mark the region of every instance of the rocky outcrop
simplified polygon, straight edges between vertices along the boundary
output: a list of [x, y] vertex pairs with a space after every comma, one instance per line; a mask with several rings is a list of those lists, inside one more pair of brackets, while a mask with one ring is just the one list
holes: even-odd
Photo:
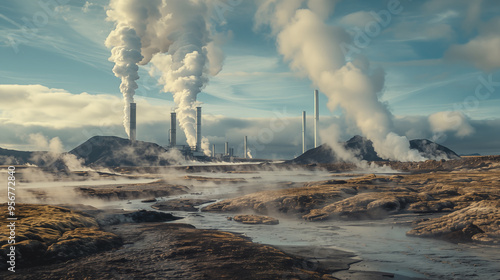
[[456, 242], [465, 242], [476, 241], [486, 243], [500, 243], [500, 201], [484, 200], [485, 201], [475, 202], [467, 207], [444, 216], [423, 221], [418, 222], [415, 228], [407, 232], [408, 236], [431, 237], [440, 238]]
[[110, 250], [121, 246], [122, 242], [121, 238], [114, 234], [100, 230], [97, 228], [77, 228], [73, 230], [65, 232], [55, 243], [49, 246], [44, 254], [41, 255], [51, 261], [64, 261], [93, 254], [99, 252]]
[[201, 199], [172, 199], [169, 200], [158, 202], [151, 206], [153, 208], [158, 210], [169, 211], [180, 211], [197, 212], [199, 206], [208, 203], [215, 202], [215, 200]]
[[275, 225], [279, 224], [279, 220], [268, 216], [254, 215], [238, 215], [233, 217], [233, 220], [245, 224], [258, 224], [271, 225]]
[[296, 214], [307, 212], [312, 208], [320, 207], [321, 205], [328, 204], [335, 201], [341, 200], [346, 194], [342, 189], [342, 185], [331, 185], [331, 187], [323, 186], [314, 186], [268, 191], [263, 191], [246, 195], [241, 197], [226, 200], [214, 203], [202, 209], [202, 211], [213, 212], [231, 212], [252, 211], [263, 215], [276, 211], [285, 213]]
[[[100, 230], [97, 221], [92, 217], [84, 213], [70, 210], [65, 208], [47, 205], [17, 204], [17, 215], [18, 219], [15, 230], [16, 236], [16, 260], [20, 267], [26, 267], [32, 265], [63, 261], [73, 258], [84, 256], [107, 250], [121, 246], [122, 242], [117, 235]], [[0, 267], [4, 267], [6, 263], [4, 258], [9, 250], [8, 238], [9, 234], [6, 225], [2, 223], [0, 230], [0, 243], [2, 254], [0, 254]], [[6, 208], [6, 204], [1, 206]]]
[[143, 223], [175, 221], [183, 218], [177, 217], [169, 213], [165, 213], [156, 211], [138, 210], [138, 211], [129, 212], [121, 210], [111, 210], [109, 211], [100, 211], [95, 216], [99, 225], [103, 226], [112, 225], [116, 225], [124, 223]]
[[319, 209], [312, 209], [309, 214], [304, 215], [303, 218], [313, 221], [335, 218], [350, 219], [378, 219], [386, 217], [389, 214], [397, 213], [406, 208], [408, 204], [413, 203], [416, 199], [414, 195], [407, 192], [369, 192], [367, 193], [362, 193], [331, 204]]
[[114, 185], [83, 187], [77, 188], [76, 190], [86, 197], [103, 199], [108, 200], [121, 200], [145, 198], [160, 197], [183, 194], [188, 193], [189, 189], [185, 186], [169, 184], [169, 183], [163, 180], [158, 180], [150, 183], [138, 184]]

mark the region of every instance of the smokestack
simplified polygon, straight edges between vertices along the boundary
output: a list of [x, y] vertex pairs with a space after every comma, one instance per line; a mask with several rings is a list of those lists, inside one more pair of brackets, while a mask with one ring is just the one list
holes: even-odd
[[247, 150], [248, 152], [247, 147], [247, 136], [244, 136], [244, 157], [246, 160], [247, 156]]
[[129, 138], [131, 142], [135, 142], [136, 140], [136, 103], [130, 103], [130, 118], [129, 122], [130, 126], [130, 133]]
[[176, 145], [176, 114], [177, 113], [173, 112], [171, 114], [171, 121], [170, 138], [170, 147], [175, 147]]
[[315, 148], [318, 147], [318, 132], [319, 126], [318, 128], [319, 116], [319, 107], [318, 90], [315, 90], [314, 93], [314, 144]]
[[305, 153], [306, 149], [306, 111], [303, 111], [302, 114], [302, 153]]
[[202, 120], [201, 111], [201, 107], [196, 107], [196, 151], [201, 151], [201, 118]]
[[215, 144], [213, 144], [212, 147], [212, 157], [215, 157]]

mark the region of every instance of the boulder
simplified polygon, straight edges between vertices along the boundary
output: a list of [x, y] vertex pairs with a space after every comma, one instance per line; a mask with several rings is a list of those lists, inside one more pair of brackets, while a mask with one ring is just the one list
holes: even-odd
[[470, 206], [441, 217], [418, 222], [415, 228], [407, 232], [408, 236], [428, 237], [432, 237], [444, 239], [453, 242], [469, 242], [474, 241], [486, 243], [500, 243], [500, 201], [494, 200], [486, 200], [473, 203]]
[[260, 224], [271, 225], [275, 225], [279, 224], [279, 220], [268, 216], [254, 215], [238, 215], [233, 217], [233, 220], [245, 224]]
[[214, 202], [217, 200], [201, 199], [171, 199], [173, 200], [169, 200], [158, 202], [151, 206], [153, 208], [158, 210], [169, 211], [184, 211], [197, 212], [198, 210], [198, 206], [208, 203]]

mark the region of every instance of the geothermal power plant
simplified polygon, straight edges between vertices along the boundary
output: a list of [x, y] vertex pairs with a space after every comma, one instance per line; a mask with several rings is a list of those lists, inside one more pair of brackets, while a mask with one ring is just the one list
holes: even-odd
[[[193, 148], [187, 145], [177, 145], [177, 113], [174, 111], [170, 113], [170, 128], [168, 131], [168, 148], [173, 149], [178, 149], [185, 156], [204, 157], [205, 155], [201, 147], [202, 137], [202, 107], [196, 107], [195, 125], [196, 137], [196, 144]], [[129, 113], [130, 117], [129, 122], [129, 140], [134, 143], [137, 139], [137, 107], [136, 103], [129, 103]], [[319, 128], [319, 95], [318, 90], [314, 90], [314, 148], [318, 147], [319, 137], [318, 138]], [[302, 125], [301, 135], [302, 141], [302, 153], [304, 153], [308, 150], [307, 147], [306, 111], [302, 111], [301, 125]], [[224, 142], [224, 153], [220, 154], [221, 157], [234, 157], [234, 148], [229, 147], [229, 142]], [[249, 158], [248, 141], [248, 136], [244, 136], [243, 141], [243, 149], [241, 157], [246, 159]], [[212, 144], [210, 153], [211, 157], [217, 157], [215, 144]]]

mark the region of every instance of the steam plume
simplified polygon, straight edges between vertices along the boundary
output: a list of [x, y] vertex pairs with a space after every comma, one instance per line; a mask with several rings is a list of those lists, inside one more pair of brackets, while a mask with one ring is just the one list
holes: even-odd
[[130, 136], [129, 126], [130, 116], [129, 104], [134, 101], [134, 97], [135, 91], [138, 87], [136, 81], [139, 77], [138, 72], [138, 63], [144, 58], [141, 54], [141, 42], [134, 29], [131, 29], [120, 22], [107, 38], [105, 43], [107, 47], [113, 47], [111, 51], [111, 57], [108, 59], [116, 64], [113, 68], [114, 76], [121, 78], [120, 90], [123, 95], [124, 101], [124, 126], [127, 134]]
[[278, 50], [290, 64], [291, 68], [308, 77], [329, 98], [328, 107], [332, 110], [338, 106], [342, 108], [348, 119], [354, 122], [364, 135], [372, 141], [375, 149], [380, 157], [396, 160], [409, 161], [419, 161], [424, 159], [417, 151], [411, 150], [408, 139], [391, 132], [393, 117], [385, 105], [380, 102], [377, 95], [383, 87], [384, 81], [383, 70], [372, 70], [367, 60], [361, 60], [354, 62], [346, 62], [339, 43], [351, 40], [350, 36], [340, 27], [328, 25], [324, 22], [333, 8], [336, 1], [324, 0], [262, 0], [256, 15], [256, 26], [269, 25], [277, 40], [277, 46]]
[[[130, 89], [138, 88], [135, 83], [130, 87], [131, 80], [137, 79], [137, 64], [144, 65], [151, 62], [153, 67], [149, 73], [153, 76], [159, 76], [159, 83], [163, 85], [163, 91], [172, 93], [177, 107], [176, 112], [179, 123], [186, 136], [188, 144], [192, 146], [196, 146], [195, 119], [196, 103], [197, 95], [206, 85], [210, 75], [215, 75], [220, 71], [223, 58], [222, 52], [217, 45], [216, 34], [213, 35], [210, 20], [214, 6], [211, 0], [204, 1], [200, 0], [181, 1], [175, 0], [153, 0], [149, 1], [131, 0], [111, 0], [108, 12], [108, 20], [116, 22], [116, 29], [108, 36], [107, 46], [115, 46], [111, 59], [117, 64], [115, 74], [122, 78], [122, 91], [128, 98]], [[117, 51], [130, 48], [137, 51], [131, 46], [140, 48], [141, 58], [137, 60], [138, 56], [133, 56], [134, 60], [128, 60], [128, 53]], [[139, 44], [128, 44], [132, 39], [121, 34], [132, 29], [140, 40]], [[128, 70], [135, 70], [135, 75], [123, 75], [121, 69], [121, 61], [127, 61]]]

